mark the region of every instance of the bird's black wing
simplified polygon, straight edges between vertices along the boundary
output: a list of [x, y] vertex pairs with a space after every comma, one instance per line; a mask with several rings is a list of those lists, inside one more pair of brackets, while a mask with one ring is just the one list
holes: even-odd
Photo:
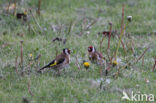
[[57, 62], [56, 60], [57, 64], [58, 65], [64, 62], [65, 60], [65, 58], [60, 58]]
[[[51, 61], [51, 62], [40, 69], [39, 71], [43, 70], [44, 68], [48, 68], [59, 65], [60, 64], [64, 62], [65, 60], [65, 58], [60, 58], [59, 60], [55, 60]], [[55, 65], [53, 65], [54, 63]], [[56, 63], [57, 64], [55, 64], [55, 63]]]
[[40, 69], [38, 70], [40, 71], [44, 69], [45, 68], [49, 68], [50, 66], [51, 65], [55, 63], [55, 60], [52, 61], [46, 65], [44, 66]]

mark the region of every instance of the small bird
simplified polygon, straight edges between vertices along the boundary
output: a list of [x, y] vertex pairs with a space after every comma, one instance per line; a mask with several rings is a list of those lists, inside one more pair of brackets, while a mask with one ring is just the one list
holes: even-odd
[[27, 21], [27, 11], [22, 12], [24, 13], [17, 13], [16, 15], [17, 19], [24, 19], [22, 20]]
[[104, 62], [104, 58], [101, 53], [97, 52], [95, 48], [96, 47], [90, 46], [88, 48], [89, 58], [92, 62], [103, 63]]
[[40, 72], [46, 68], [51, 68], [58, 71], [59, 74], [60, 69], [62, 69], [66, 67], [68, 64], [69, 66], [70, 60], [70, 53], [71, 53], [70, 49], [66, 48], [64, 49], [63, 50], [63, 51], [60, 55], [56, 56], [56, 58], [48, 64], [43, 67], [37, 71]]

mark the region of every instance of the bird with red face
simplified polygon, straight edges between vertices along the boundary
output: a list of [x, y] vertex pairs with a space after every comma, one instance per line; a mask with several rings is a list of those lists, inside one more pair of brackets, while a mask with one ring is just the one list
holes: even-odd
[[89, 59], [93, 62], [95, 62], [99, 64], [100, 62], [100, 64], [104, 62], [104, 58], [101, 53], [100, 54], [97, 50], [96, 52], [96, 48], [92, 46], [90, 46], [88, 47]]
[[51, 68], [58, 71], [58, 73], [60, 69], [62, 69], [68, 65], [70, 61], [70, 52], [71, 54], [70, 49], [66, 48], [64, 49], [63, 49], [62, 53], [60, 55], [56, 56], [56, 58], [46, 65], [44, 66], [40, 69], [39, 70], [38, 72], [40, 72], [44, 70], [46, 68]]

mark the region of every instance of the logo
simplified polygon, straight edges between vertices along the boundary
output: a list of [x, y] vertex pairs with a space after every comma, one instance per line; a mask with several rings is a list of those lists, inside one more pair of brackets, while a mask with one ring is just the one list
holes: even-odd
[[136, 93], [133, 92], [133, 90], [130, 96], [124, 91], [123, 90], [123, 95], [121, 99], [123, 100], [134, 101], [154, 101], [154, 94], [141, 94], [140, 91]]

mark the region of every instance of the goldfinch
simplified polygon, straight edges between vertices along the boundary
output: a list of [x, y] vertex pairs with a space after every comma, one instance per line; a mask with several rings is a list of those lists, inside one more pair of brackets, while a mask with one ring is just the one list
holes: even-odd
[[58, 73], [60, 69], [62, 69], [67, 66], [70, 62], [70, 53], [71, 53], [69, 49], [68, 48], [64, 48], [66, 49], [63, 49], [63, 51], [60, 55], [56, 56], [56, 58], [48, 64], [46, 65], [40, 69], [39, 70], [38, 72], [40, 72], [46, 68], [51, 68], [58, 71]]
[[16, 15], [17, 19], [24, 19], [22, 20], [27, 21], [27, 11], [24, 11], [24, 13], [17, 13]]
[[103, 63], [104, 62], [104, 58], [101, 53], [97, 52], [95, 48], [96, 47], [90, 46], [88, 48], [89, 58], [92, 62]]

